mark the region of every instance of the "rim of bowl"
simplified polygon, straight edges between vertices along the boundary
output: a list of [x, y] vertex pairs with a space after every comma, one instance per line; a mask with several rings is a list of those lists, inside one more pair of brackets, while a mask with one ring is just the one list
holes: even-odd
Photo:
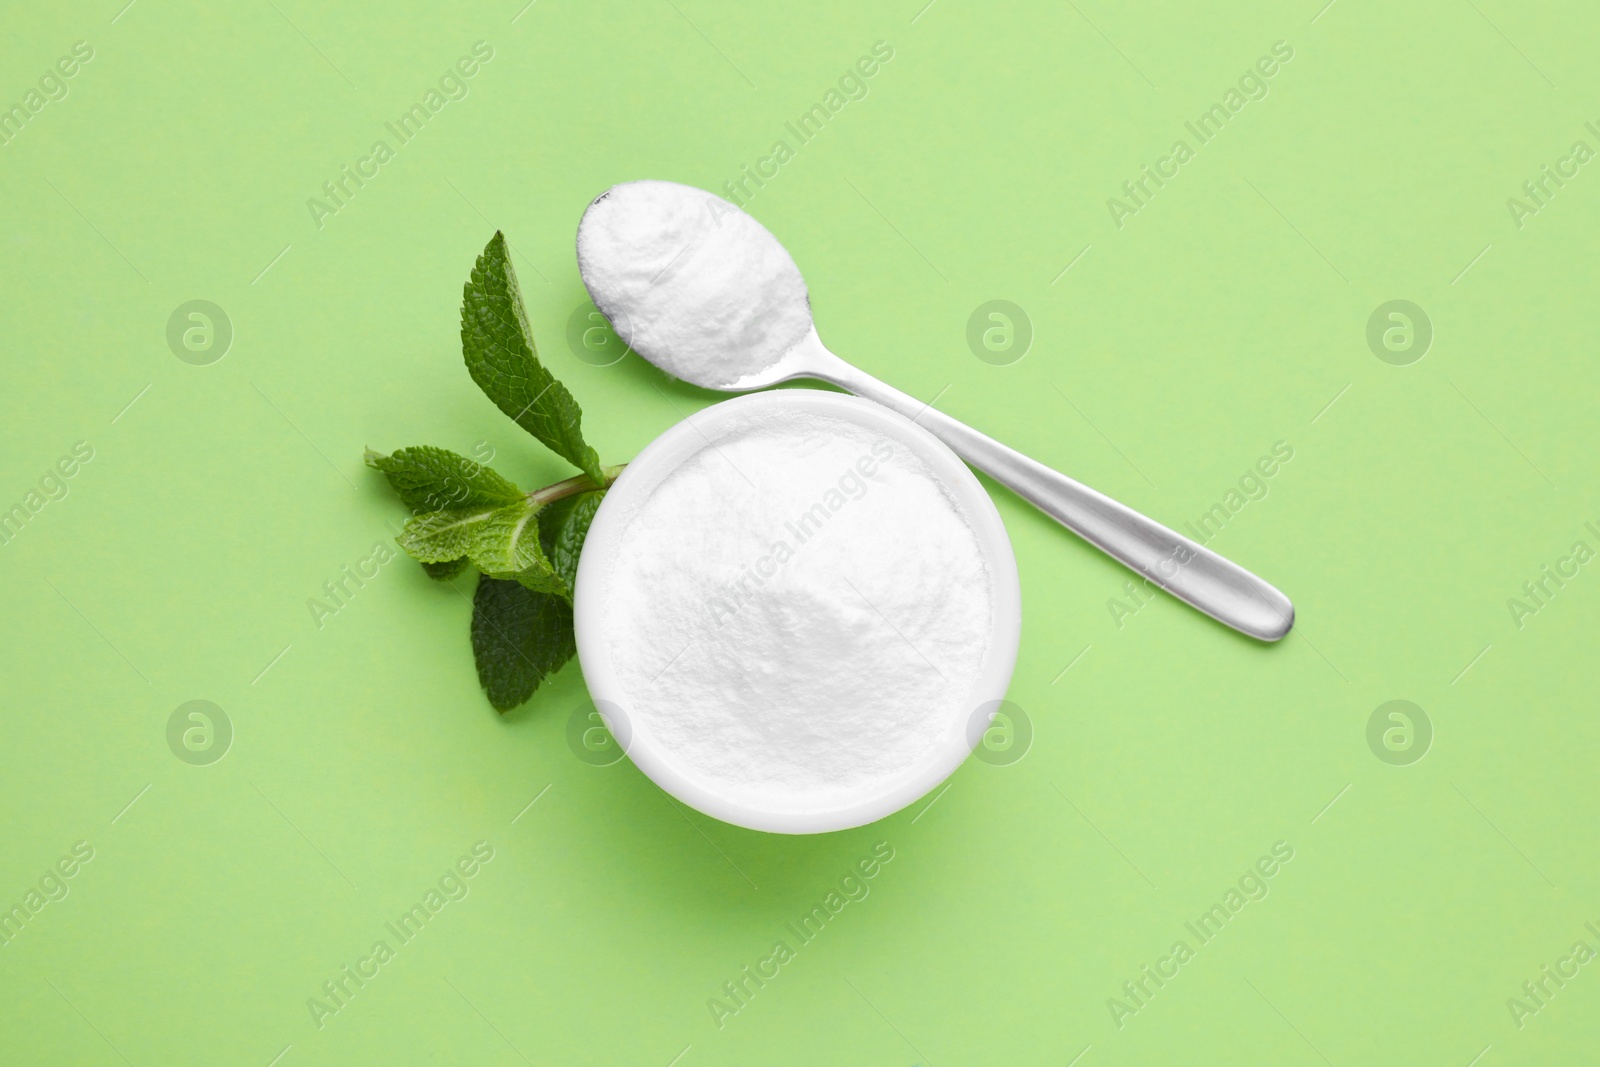
[[[1019, 580], [1010, 539], [992, 499], [963, 461], [931, 432], [884, 406], [852, 395], [802, 388], [747, 394], [714, 404], [675, 424], [652, 441], [627, 466], [603, 498], [588, 530], [575, 581], [574, 624], [578, 656], [591, 701], [631, 762], [667, 793], [704, 813], [731, 824], [767, 832], [805, 834], [842, 830], [870, 823], [905, 808], [949, 777], [971, 752], [982, 732], [970, 729], [970, 719], [984, 703], [1005, 699], [1018, 653], [1021, 620]], [[948, 724], [942, 736], [911, 768], [891, 778], [886, 785], [851, 800], [804, 812], [764, 809], [725, 795], [684, 770], [647, 729], [638, 728], [624, 710], [626, 700], [603, 636], [605, 625], [603, 570], [609, 566], [628, 522], [669, 473], [717, 439], [716, 431], [731, 421], [761, 408], [814, 412], [840, 418], [896, 438], [922, 460], [953, 496], [974, 533], [989, 570], [992, 607], [989, 654], [963, 704], [973, 709], [966, 723]]]

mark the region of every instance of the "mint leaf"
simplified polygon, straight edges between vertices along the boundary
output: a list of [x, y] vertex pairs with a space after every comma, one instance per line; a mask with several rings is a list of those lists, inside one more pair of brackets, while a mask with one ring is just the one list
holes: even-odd
[[575, 579], [580, 553], [590, 525], [604, 495], [604, 489], [582, 493], [553, 502], [540, 511], [539, 518], [541, 545], [555, 572], [562, 578], [569, 590], [575, 589]]
[[447, 563], [469, 556], [479, 532], [496, 510], [494, 506], [481, 505], [473, 508], [443, 510], [416, 516], [409, 520], [396, 540], [409, 555], [423, 563]]
[[566, 389], [539, 362], [504, 235], [498, 230], [479, 257], [464, 290], [461, 314], [461, 335], [465, 362], [475, 382], [501, 410], [548, 447], [590, 476], [597, 486], [604, 483], [597, 454], [582, 438], [581, 409]]
[[478, 676], [492, 706], [503, 713], [526, 701], [550, 673], [554, 673], [576, 653], [571, 605], [557, 595], [532, 591], [519, 583], [481, 575], [474, 599], [471, 635]]
[[476, 527], [468, 556], [487, 575], [502, 579], [514, 579], [533, 591], [557, 594], [570, 600], [570, 588], [552, 567], [540, 544], [538, 516], [542, 509], [525, 500], [497, 509]]
[[391, 486], [409, 509], [418, 514], [454, 508], [508, 504], [523, 499], [524, 494], [512, 483], [490, 468], [445, 449], [428, 446], [401, 448], [387, 456], [369, 449], [365, 453], [365, 464], [384, 473]]

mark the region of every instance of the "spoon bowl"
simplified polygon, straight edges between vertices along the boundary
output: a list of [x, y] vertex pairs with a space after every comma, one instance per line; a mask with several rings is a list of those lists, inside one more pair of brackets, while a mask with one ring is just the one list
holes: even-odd
[[749, 391], [786, 378], [776, 365], [813, 330], [808, 294], [802, 274], [785, 248], [752, 217], [704, 191], [668, 182], [639, 180], [614, 187], [591, 202], [578, 228], [577, 253], [580, 272], [598, 309], [610, 320], [619, 337], [648, 361], [690, 384], [721, 391]]

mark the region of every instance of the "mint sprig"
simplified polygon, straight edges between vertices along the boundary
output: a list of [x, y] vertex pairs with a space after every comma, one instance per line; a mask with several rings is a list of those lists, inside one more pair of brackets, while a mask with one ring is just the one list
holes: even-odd
[[428, 446], [407, 447], [386, 455], [367, 449], [365, 463], [381, 472], [413, 515], [396, 540], [435, 579], [452, 580], [473, 565], [480, 571], [470, 632], [479, 679], [492, 706], [502, 713], [522, 704], [575, 654], [572, 605], [579, 556], [595, 511], [622, 467], [604, 467], [582, 436], [580, 406], [539, 360], [503, 234], [497, 231], [476, 262], [462, 295], [461, 334], [464, 359], [474, 381], [497, 406], [545, 446], [583, 472], [577, 476], [528, 493], [492, 469], [445, 449]]

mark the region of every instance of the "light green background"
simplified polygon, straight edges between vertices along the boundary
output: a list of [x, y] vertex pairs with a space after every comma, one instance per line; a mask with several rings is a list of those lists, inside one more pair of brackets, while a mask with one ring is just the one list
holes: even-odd
[[[1600, 120], [1591, 10], [1502, 0], [1185, 4], [718, 4], [704, 0], [360, 5], [115, 1], [9, 9], [0, 41], [0, 103], [13, 104], [79, 39], [96, 55], [1, 153], [0, 505], [15, 504], [80, 439], [95, 456], [0, 552], [6, 633], [0, 902], [9, 908], [78, 840], [95, 858], [0, 953], [0, 1061], [22, 1064], [1057, 1064], [1551, 1064], [1595, 1061], [1600, 964], [1588, 964], [1519, 1029], [1505, 1003], [1600, 923], [1594, 683], [1600, 568], [1591, 563], [1518, 629], [1506, 601], [1600, 522], [1594, 439], [1597, 164], [1588, 165], [1518, 229], [1505, 202]], [[584, 406], [588, 438], [615, 463], [715, 396], [671, 382], [633, 356], [608, 369], [583, 364], [564, 343], [567, 319], [583, 302], [572, 238], [586, 201], [615, 181], [656, 176], [716, 188], [756, 161], [880, 39], [895, 57], [749, 204], [805, 270], [823, 339], [868, 370], [1168, 523], [1196, 519], [1279, 440], [1295, 455], [1211, 543], [1291, 594], [1301, 621], [1282, 646], [1254, 645], [1168, 599], [1113, 622], [1123, 571], [998, 490], [1024, 583], [1024, 637], [1010, 696], [1033, 721], [1032, 750], [1009, 767], [968, 761], [938, 798], [860, 830], [813, 838], [764, 837], [679, 809], [629, 764], [586, 766], [564, 740], [585, 691], [575, 662], [523, 709], [501, 720], [479, 694], [467, 643], [467, 599], [397, 559], [319, 630], [306, 601], [390, 534], [402, 508], [360, 460], [362, 447], [489, 445], [500, 468], [528, 486], [568, 474], [477, 393], [459, 361], [460, 284], [494, 227], [510, 236], [543, 355]], [[470, 886], [319, 1030], [305, 1003], [479, 839], [496, 850]], [[1120, 230], [1105, 204], [1280, 39], [1293, 61]], [[880, 840], [896, 859], [722, 1029], [706, 1005]], [[1120, 1030], [1106, 1005], [1279, 840], [1295, 859]], [[305, 202], [374, 143], [478, 39], [493, 61], [320, 230]], [[192, 698], [220, 704], [237, 732], [223, 761], [195, 768], [167, 749], [167, 717]], [[1421, 304], [1436, 334], [1420, 363], [1391, 367], [1367, 349], [1367, 317], [1392, 298]], [[220, 363], [181, 363], [164, 340], [172, 309], [201, 297], [225, 308], [236, 336]], [[990, 366], [967, 349], [967, 316], [996, 297], [1024, 307], [1036, 337], [1019, 363]], [[1436, 734], [1421, 762], [1389, 766], [1367, 747], [1367, 718], [1391, 698], [1424, 707]]]

